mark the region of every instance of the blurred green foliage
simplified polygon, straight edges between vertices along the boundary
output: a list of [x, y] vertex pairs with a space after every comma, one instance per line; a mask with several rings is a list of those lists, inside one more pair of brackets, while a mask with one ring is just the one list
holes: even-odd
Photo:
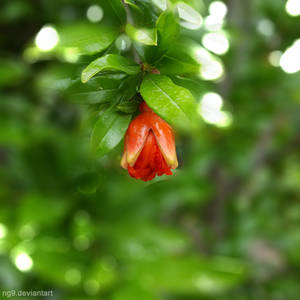
[[[125, 28], [119, 29], [125, 18], [116, 6], [112, 8], [113, 1], [39, 0], [33, 1], [7, 0], [0, 3], [0, 273], [0, 292], [11, 290], [54, 290], [54, 299], [153, 300], [194, 300], [198, 299], [239, 300], [265, 299], [280, 300], [298, 300], [300, 293], [300, 202], [300, 131], [300, 73], [288, 75], [268, 63], [268, 54], [275, 49], [284, 50], [299, 36], [300, 26], [299, 17], [292, 18], [284, 12], [284, 0], [233, 0], [227, 1], [229, 12], [226, 28], [230, 37], [231, 49], [222, 59], [226, 68], [226, 77], [216, 82], [202, 81], [174, 76], [174, 82], [190, 89], [198, 101], [206, 91], [218, 91], [225, 100], [224, 106], [234, 116], [231, 127], [221, 128], [202, 123], [201, 134], [178, 136], [177, 141], [180, 169], [171, 177], [158, 179], [146, 184], [133, 180], [119, 167], [122, 145], [100, 159], [90, 151], [90, 126], [97, 117], [89, 109], [73, 101], [73, 95], [61, 92], [71, 81], [76, 94], [76, 81], [91, 59], [83, 55], [76, 61], [77, 49], [71, 56], [58, 49], [56, 53], [37, 52], [34, 46], [34, 38], [44, 24], [54, 24], [69, 29], [81, 22], [87, 22], [86, 12], [90, 5], [99, 4], [105, 13], [100, 23], [108, 27], [106, 39], [114, 38], [116, 28], [124, 32]], [[128, 0], [135, 9], [133, 15], [138, 22], [147, 21], [152, 27], [151, 1]], [[270, 36], [262, 35], [256, 28], [261, 19], [267, 19], [274, 24], [275, 32]], [[185, 1], [205, 15], [210, 1]], [[194, 30], [183, 29], [196, 44], [201, 41], [202, 29]], [[102, 88], [113, 94], [119, 77], [114, 75], [116, 85]], [[142, 54], [151, 56], [151, 46], [141, 49]], [[187, 63], [182, 66], [193, 65], [192, 58], [186, 57]], [[173, 47], [174, 56], [184, 50]], [[158, 15], [159, 9], [156, 5], [153, 14]]]

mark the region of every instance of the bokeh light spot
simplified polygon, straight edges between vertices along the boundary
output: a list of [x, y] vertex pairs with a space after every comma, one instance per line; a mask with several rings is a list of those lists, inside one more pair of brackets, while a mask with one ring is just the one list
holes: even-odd
[[226, 4], [224, 2], [220, 1], [215, 1], [211, 3], [209, 7], [209, 11], [210, 15], [214, 16], [220, 19], [224, 19], [226, 15], [228, 10]]
[[291, 74], [300, 71], [300, 39], [299, 39], [295, 41], [293, 45], [286, 50], [282, 55], [280, 59], [280, 65], [284, 72]]
[[230, 113], [221, 110], [223, 105], [223, 100], [222, 98], [219, 94], [211, 92], [203, 95], [198, 107], [198, 113], [200, 114], [204, 121], [210, 124], [213, 124], [219, 127], [226, 127], [231, 125], [232, 121], [232, 117]]
[[0, 224], [0, 239], [2, 239], [6, 237], [7, 233], [7, 229], [5, 225], [1, 223]]
[[208, 33], [204, 35], [202, 39], [202, 43], [204, 46], [204, 47], [213, 52], [217, 54], [222, 55], [226, 53], [228, 51], [229, 47], [229, 42], [226, 36], [223, 32], [216, 32], [212, 33]]
[[38, 49], [42, 51], [49, 51], [51, 50], [58, 44], [59, 38], [58, 34], [55, 28], [51, 26], [44, 26], [38, 33], [35, 39], [35, 44]]
[[204, 21], [205, 27], [207, 30], [212, 31], [218, 31], [222, 29], [224, 21], [220, 19], [217, 17], [209, 15], [209, 16], [206, 17]]
[[121, 51], [127, 51], [131, 48], [131, 44], [132, 44], [131, 40], [127, 35], [123, 34], [121, 35], [116, 39], [115, 44], [117, 48]]
[[101, 6], [97, 5], [91, 5], [87, 10], [87, 14], [86, 12], [87, 18], [88, 20], [93, 23], [96, 23], [101, 21], [103, 17], [103, 10]]
[[211, 61], [205, 64], [201, 67], [200, 73], [202, 78], [206, 80], [215, 80], [219, 79], [223, 76], [224, 72], [224, 71], [223, 67], [221, 63], [215, 60], [211, 60]]
[[16, 257], [14, 262], [16, 266], [20, 271], [25, 272], [31, 270], [33, 266], [33, 261], [29, 255], [27, 253], [23, 252], [24, 253], [19, 253]]
[[77, 250], [82, 251], [83, 251], [89, 248], [90, 244], [90, 238], [89, 240], [88, 236], [84, 235], [81, 235], [77, 236], [74, 240], [74, 246]]
[[213, 57], [208, 51], [201, 47], [197, 47], [194, 54], [195, 58], [199, 63], [201, 65], [200, 70], [200, 75], [203, 79], [208, 80], [215, 80], [219, 79], [223, 76], [224, 72], [224, 69], [222, 63]]
[[77, 269], [73, 268], [68, 270], [67, 270], [65, 274], [65, 279], [68, 284], [72, 285], [76, 285], [80, 283], [81, 279], [81, 272]]
[[203, 22], [202, 16], [194, 9], [190, 6], [183, 2], [179, 2], [177, 5], [177, 8], [179, 16], [181, 20], [180, 24], [184, 27], [188, 29], [194, 30], [198, 29], [202, 26]]
[[296, 16], [300, 15], [300, 1], [298, 0], [288, 0], [286, 3], [286, 4], [285, 8], [287, 13], [291, 16]]
[[84, 284], [84, 286], [83, 286], [85, 291], [88, 295], [93, 296], [97, 294], [100, 288], [100, 286], [99, 282], [95, 279], [91, 279], [87, 280]]
[[20, 228], [19, 235], [21, 239], [26, 240], [30, 240], [35, 236], [36, 232], [35, 228], [30, 224], [26, 224], [24, 225]]
[[211, 92], [204, 94], [200, 103], [200, 106], [201, 112], [206, 111], [211, 111], [213, 112], [221, 110], [223, 104], [223, 100], [221, 96], [219, 94]]
[[72, 63], [76, 63], [79, 59], [80, 55], [78, 49], [74, 47], [70, 47], [63, 49], [63, 57], [67, 62]]
[[280, 65], [280, 61], [282, 54], [282, 52], [277, 50], [278, 51], [274, 51], [270, 53], [268, 59], [270, 64], [275, 67], [279, 67]]
[[259, 21], [257, 27], [258, 32], [267, 37], [269, 37], [273, 35], [274, 33], [274, 25], [270, 20], [266, 19], [263, 19]]

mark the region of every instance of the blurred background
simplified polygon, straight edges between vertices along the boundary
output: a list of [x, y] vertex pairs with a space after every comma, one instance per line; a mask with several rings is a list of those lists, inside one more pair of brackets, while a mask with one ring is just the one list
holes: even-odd
[[[82, 70], [91, 59], [79, 56], [75, 49], [63, 48], [58, 52], [51, 51], [60, 40], [59, 28], [66, 28], [67, 36], [74, 39], [78, 31], [78, 22], [113, 25], [114, 20], [107, 8], [107, 1], [75, 0], [1, 0], [0, 7], [0, 291], [13, 290], [53, 290], [53, 299], [156, 300], [194, 300], [198, 299], [239, 300], [258, 299], [291, 300], [300, 298], [300, 107], [300, 0], [270, 0], [184, 1], [194, 7], [192, 15], [196, 22], [182, 22], [182, 30], [186, 30], [195, 41], [195, 57], [205, 57], [206, 63], [199, 74], [201, 85], [194, 91], [198, 104], [198, 111], [203, 121], [201, 136], [177, 136], [177, 149], [180, 166], [173, 177], [163, 177], [147, 184], [130, 178], [119, 166], [122, 144], [106, 157], [98, 158], [90, 154], [88, 108], [73, 102], [60, 92], [68, 79], [78, 78]], [[121, 52], [130, 51], [131, 40], [122, 33], [113, 46]], [[161, 10], [163, 1], [153, 0], [153, 5]]]

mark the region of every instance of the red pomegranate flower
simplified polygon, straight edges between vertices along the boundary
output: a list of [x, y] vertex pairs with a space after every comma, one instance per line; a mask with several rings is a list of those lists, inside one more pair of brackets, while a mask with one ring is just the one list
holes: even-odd
[[150, 109], [145, 102], [142, 102], [140, 106], [140, 114], [130, 123], [125, 136], [124, 152], [121, 162], [121, 166], [125, 169], [127, 169], [131, 177], [145, 181], [152, 180], [156, 175], [160, 176], [164, 174], [168, 175], [172, 175], [171, 169], [176, 169], [178, 165], [175, 146], [175, 140], [173, 131], [170, 125], [163, 120]]

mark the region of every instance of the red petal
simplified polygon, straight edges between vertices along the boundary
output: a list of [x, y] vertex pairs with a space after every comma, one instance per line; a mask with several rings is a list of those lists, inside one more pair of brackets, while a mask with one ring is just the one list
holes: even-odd
[[147, 116], [144, 115], [146, 114], [141, 114], [135, 118], [130, 124], [128, 128], [126, 133], [127, 137], [126, 145], [127, 155], [127, 162], [130, 166], [134, 165], [141, 152], [146, 140], [146, 138], [150, 129], [150, 128]]
[[170, 125], [159, 117], [160, 116], [155, 115], [155, 118], [152, 118], [152, 120], [151, 127], [158, 143], [158, 145], [167, 163], [172, 169], [176, 169], [178, 166], [175, 143], [175, 139], [173, 131]]
[[160, 176], [164, 174], [171, 175], [172, 173], [163, 156], [160, 151], [153, 133], [154, 132], [150, 131], [147, 137], [146, 141], [142, 150], [136, 162], [133, 167], [128, 166], [128, 172], [132, 177], [146, 181], [152, 180], [156, 175]]

